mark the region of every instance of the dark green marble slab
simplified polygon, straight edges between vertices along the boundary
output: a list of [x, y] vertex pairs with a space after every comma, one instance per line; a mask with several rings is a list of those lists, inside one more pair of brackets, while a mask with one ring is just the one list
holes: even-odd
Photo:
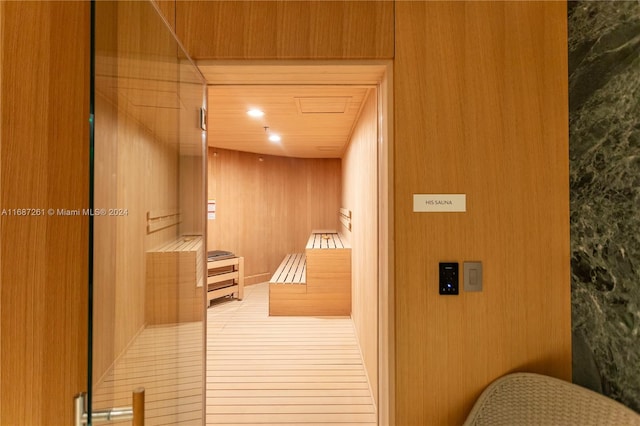
[[601, 392], [640, 412], [640, 1], [581, 1], [569, 3], [569, 38], [570, 164], [572, 276], [572, 317], [574, 360], [574, 381]]

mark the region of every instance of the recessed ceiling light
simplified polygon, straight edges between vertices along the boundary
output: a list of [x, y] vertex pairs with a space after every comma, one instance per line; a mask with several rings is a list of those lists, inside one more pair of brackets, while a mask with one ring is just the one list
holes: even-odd
[[262, 110], [256, 109], [251, 109], [247, 111], [247, 114], [252, 117], [260, 117], [264, 116], [264, 112]]
[[268, 139], [272, 142], [279, 142], [281, 141], [281, 137], [279, 135], [275, 134], [271, 134]]

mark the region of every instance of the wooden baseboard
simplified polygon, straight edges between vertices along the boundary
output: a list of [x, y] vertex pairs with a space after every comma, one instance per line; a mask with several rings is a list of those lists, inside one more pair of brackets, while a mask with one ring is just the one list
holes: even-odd
[[271, 277], [272, 273], [261, 273], [263, 274], [259, 274], [251, 276], [247, 276], [246, 275], [244, 283], [246, 287], [246, 285], [251, 285], [266, 282], [268, 282]]

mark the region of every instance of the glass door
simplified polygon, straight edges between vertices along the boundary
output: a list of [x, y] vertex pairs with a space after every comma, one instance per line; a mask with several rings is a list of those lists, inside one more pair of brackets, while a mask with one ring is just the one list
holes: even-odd
[[204, 80], [183, 50], [151, 1], [96, 1], [94, 5], [93, 142], [92, 277], [92, 315], [88, 408], [94, 414], [116, 407], [132, 405], [132, 391], [145, 388], [145, 416], [148, 424], [204, 424], [205, 332], [205, 160], [206, 135], [200, 124], [200, 114], [206, 103]]

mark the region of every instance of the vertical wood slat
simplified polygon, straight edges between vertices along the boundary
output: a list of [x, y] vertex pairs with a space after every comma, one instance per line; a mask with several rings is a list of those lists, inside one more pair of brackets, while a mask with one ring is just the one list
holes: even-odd
[[44, 2], [2, 2], [2, 98], [2, 111], [0, 165], [2, 186], [0, 204], [3, 209], [35, 208], [44, 209], [44, 216], [2, 216], [1, 253], [11, 253], [11, 259], [3, 255], [1, 269], [1, 340], [0, 354], [2, 361], [0, 424], [48, 424], [53, 419], [61, 424], [72, 424], [71, 402], [74, 394], [86, 388], [87, 374], [87, 330], [88, 222], [86, 217], [48, 215], [48, 208], [82, 209], [88, 207], [89, 63], [89, 2]]

